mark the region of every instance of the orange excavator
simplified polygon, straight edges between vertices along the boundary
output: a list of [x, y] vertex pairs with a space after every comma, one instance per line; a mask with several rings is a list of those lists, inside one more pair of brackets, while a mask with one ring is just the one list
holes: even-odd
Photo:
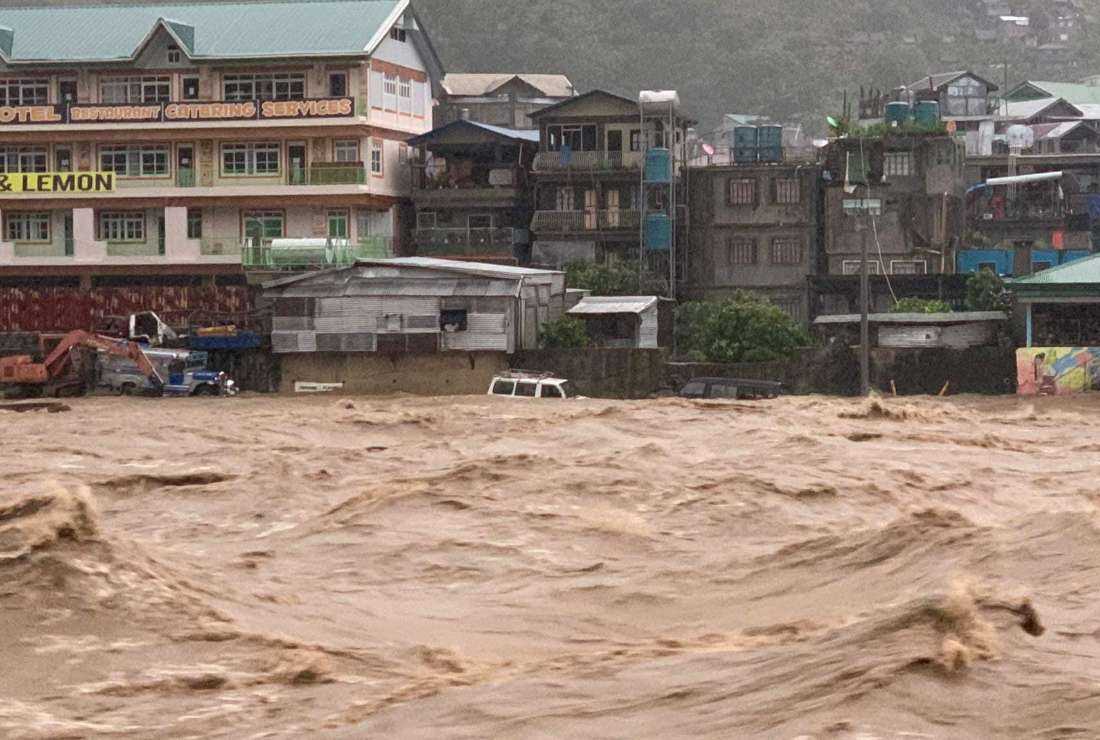
[[79, 330], [67, 333], [41, 363], [34, 363], [32, 357], [23, 355], [0, 358], [0, 387], [6, 392], [14, 392], [19, 395], [49, 396], [80, 395], [85, 389], [84, 377], [78, 372], [73, 359], [73, 350], [79, 348], [102, 350], [110, 354], [127, 357], [135, 363], [149, 379], [155, 388], [163, 388], [164, 380], [155, 366], [144, 353], [139, 345], [135, 342], [98, 335], [86, 331]]

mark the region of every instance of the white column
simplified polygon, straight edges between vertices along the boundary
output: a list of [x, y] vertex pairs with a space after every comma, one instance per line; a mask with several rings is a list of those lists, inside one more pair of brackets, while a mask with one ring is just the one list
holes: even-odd
[[[14, 245], [10, 242], [0, 241], [0, 264], [9, 265], [14, 263]], [[0, 211], [0, 224], [3, 223], [2, 211]]]
[[201, 240], [192, 240], [187, 238], [187, 207], [164, 207], [165, 240], [165, 259], [174, 262], [194, 262], [200, 260], [201, 250]]
[[75, 208], [73, 214], [74, 260], [82, 262], [103, 262], [107, 256], [106, 243], [95, 240], [95, 218], [93, 208]]

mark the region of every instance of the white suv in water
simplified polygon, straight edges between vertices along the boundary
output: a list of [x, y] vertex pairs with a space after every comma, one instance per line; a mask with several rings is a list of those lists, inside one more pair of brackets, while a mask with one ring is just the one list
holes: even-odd
[[545, 398], [568, 399], [576, 397], [568, 380], [553, 377], [549, 375], [537, 374], [519, 371], [494, 375], [487, 395], [526, 398]]

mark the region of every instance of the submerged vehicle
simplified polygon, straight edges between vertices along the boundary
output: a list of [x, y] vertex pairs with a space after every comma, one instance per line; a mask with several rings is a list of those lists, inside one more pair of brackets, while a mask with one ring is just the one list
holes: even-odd
[[94, 350], [105, 356], [129, 365], [143, 384], [155, 391], [163, 388], [165, 377], [136, 342], [94, 334], [83, 330], [76, 330], [62, 336], [48, 352], [42, 347], [43, 362], [35, 362], [31, 355], [19, 355], [0, 358], [0, 386], [5, 396], [52, 396], [81, 395], [88, 390], [90, 364], [85, 361], [86, 355], [79, 350]]
[[522, 371], [513, 371], [495, 375], [490, 385], [488, 395], [526, 398], [546, 398], [569, 399], [576, 397], [569, 380], [555, 377], [549, 374], [541, 374]]
[[100, 372], [98, 385], [121, 395], [139, 395], [215, 396], [235, 395], [237, 391], [235, 383], [223, 372], [208, 369], [209, 356], [206, 352], [178, 349], [159, 349], [143, 349], [143, 354], [158, 371], [163, 383], [158, 387], [129, 359], [104, 354], [100, 358]]
[[684, 398], [707, 399], [747, 399], [774, 398], [785, 392], [782, 383], [775, 381], [712, 377], [693, 378], [680, 390], [679, 395]]

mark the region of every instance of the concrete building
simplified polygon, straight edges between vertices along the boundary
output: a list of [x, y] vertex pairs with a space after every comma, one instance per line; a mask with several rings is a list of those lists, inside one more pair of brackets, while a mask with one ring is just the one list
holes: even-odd
[[[0, 8], [0, 176], [20, 186], [1, 193], [0, 278], [13, 286], [25, 281], [86, 289], [121, 281], [129, 285], [189, 284], [197, 277], [240, 282], [246, 269], [273, 270], [271, 241], [281, 238], [309, 238], [340, 244], [341, 260], [388, 253], [400, 228], [397, 205], [409, 192], [406, 139], [430, 129], [433, 94], [441, 74], [438, 60], [409, 0], [277, 0], [261, 3], [123, 3]], [[283, 263], [277, 269], [308, 266]]]
[[529, 115], [537, 110], [574, 97], [577, 93], [571, 81], [564, 75], [546, 74], [484, 73], [479, 74], [461, 73], [449, 73], [442, 80], [442, 94], [435, 112], [435, 125], [440, 126], [465, 118], [472, 121], [513, 129], [531, 129], [536, 127]]
[[466, 120], [457, 120], [410, 140], [413, 189], [412, 196], [416, 211], [415, 249], [416, 255], [527, 263], [530, 251], [529, 225], [531, 216], [528, 176], [538, 147], [538, 132], [504, 128]]
[[822, 167], [812, 161], [765, 164], [733, 164], [689, 169], [688, 178], [690, 213], [687, 296], [697, 300], [721, 300], [742, 289], [766, 297], [795, 319], [805, 324], [811, 318], [807, 279], [822, 270], [823, 198]]
[[[574, 260], [599, 261], [618, 258], [640, 258], [642, 201], [642, 165], [647, 148], [676, 148], [671, 159], [675, 163], [684, 162], [687, 119], [677, 117], [673, 132], [651, 120], [643, 128], [638, 101], [597, 89], [530, 114], [540, 131], [540, 147], [533, 166], [534, 201], [532, 262], [557, 267]], [[678, 166], [672, 176], [679, 182], [680, 174]], [[680, 197], [682, 190], [677, 184], [673, 189]]]

